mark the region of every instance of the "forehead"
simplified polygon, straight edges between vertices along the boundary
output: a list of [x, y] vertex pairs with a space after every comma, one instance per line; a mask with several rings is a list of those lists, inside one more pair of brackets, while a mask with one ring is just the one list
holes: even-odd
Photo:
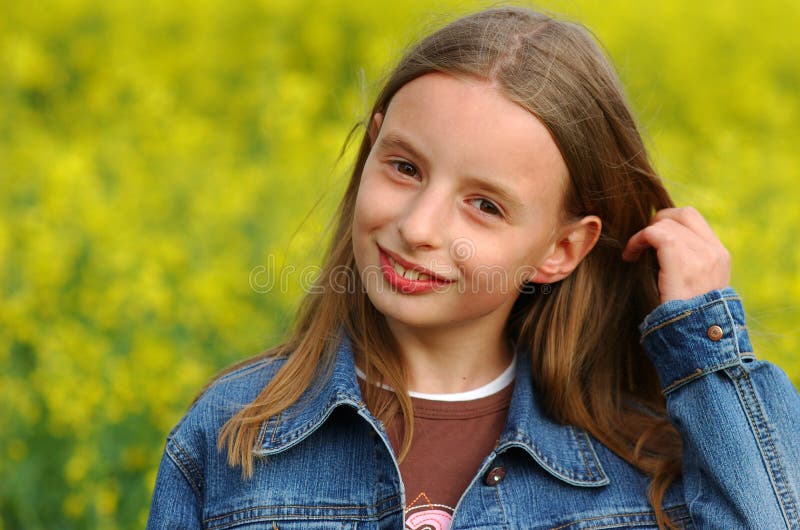
[[422, 76], [403, 86], [394, 96], [386, 112], [379, 136], [379, 141], [384, 138], [402, 138], [427, 157], [441, 169], [460, 175], [478, 176], [502, 181], [513, 189], [525, 200], [534, 196], [550, 200], [559, 199], [568, 180], [568, 170], [559, 150], [545, 125], [529, 111], [508, 98], [493, 84], [484, 80], [435, 73]]

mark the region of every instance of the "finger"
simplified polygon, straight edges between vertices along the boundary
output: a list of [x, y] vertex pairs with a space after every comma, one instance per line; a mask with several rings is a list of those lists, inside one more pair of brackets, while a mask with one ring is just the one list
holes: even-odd
[[695, 249], [704, 247], [704, 241], [695, 232], [676, 221], [670, 218], [662, 218], [638, 232], [631, 237], [623, 250], [622, 259], [626, 261], [637, 261], [643, 252], [650, 248], [654, 248], [658, 252], [670, 246], [680, 245]]
[[711, 227], [699, 211], [690, 206], [678, 208], [666, 208], [658, 211], [653, 217], [650, 222], [650, 225], [663, 219], [670, 219], [683, 225], [697, 234], [703, 239], [710, 242], [718, 242], [719, 240]]

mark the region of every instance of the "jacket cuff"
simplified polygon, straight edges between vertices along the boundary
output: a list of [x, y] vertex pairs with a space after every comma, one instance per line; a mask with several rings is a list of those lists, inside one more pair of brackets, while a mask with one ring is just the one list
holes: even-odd
[[639, 327], [643, 346], [654, 365], [660, 381], [663, 394], [667, 394], [683, 385], [712, 372], [754, 360], [754, 356], [745, 324], [744, 312], [741, 300], [731, 286], [720, 290], [714, 290], [687, 300], [671, 300], [660, 305], [647, 315]]

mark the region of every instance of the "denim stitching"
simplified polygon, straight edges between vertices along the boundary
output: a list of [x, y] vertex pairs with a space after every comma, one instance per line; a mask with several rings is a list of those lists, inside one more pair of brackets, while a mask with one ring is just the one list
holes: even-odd
[[733, 336], [734, 350], [738, 357], [739, 353], [739, 347], [737, 331], [737, 323], [730, 310], [727, 300], [724, 300], [724, 309], [728, 318], [728, 320], [731, 324], [731, 332]]
[[798, 512], [796, 504], [786, 483], [785, 473], [769, 430], [764, 412], [758, 400], [749, 374], [740, 368], [736, 370], [726, 370], [733, 380], [744, 406], [751, 427], [755, 432], [758, 445], [767, 467], [769, 476], [780, 505], [784, 517], [789, 527], [798, 525], [792, 525], [792, 515], [794, 514], [794, 523], [798, 522], [797, 516]]
[[[236, 520], [213, 526], [207, 526], [207, 530], [218, 530], [235, 526], [245, 523], [249, 523], [259, 521], [266, 521], [273, 520], [275, 516], [273, 515], [259, 515]], [[302, 521], [319, 521], [330, 520], [332, 517], [314, 516], [302, 515]], [[297, 516], [281, 516], [282, 519], [286, 519], [293, 520]], [[365, 517], [360, 517], [356, 516], [355, 518], [360, 521], [369, 520]], [[343, 516], [338, 516], [333, 519], [342, 519]]]
[[598, 471], [598, 476], [604, 477], [604, 473], [601, 465], [594, 450], [590, 440], [589, 435], [586, 431], [582, 431], [582, 434], [586, 448], [586, 453], [590, 455], [593, 461], [594, 461], [595, 467]]
[[701, 368], [697, 368], [696, 370], [686, 377], [675, 380], [661, 391], [662, 395], [666, 396], [669, 393], [675, 389], [695, 379], [704, 375], [705, 373]]
[[[182, 474], [193, 490], [198, 499], [200, 499], [202, 495], [200, 485], [196, 483], [194, 478], [182, 461], [180, 455], [174, 454], [168, 443], [165, 449], [170, 458], [180, 470]], [[180, 447], [176, 443], [176, 447]]]
[[592, 470], [586, 457], [584, 449], [578, 437], [570, 425], [570, 430], [578, 445], [581, 456], [588, 473], [589, 477], [594, 477], [594, 474]]
[[[340, 510], [365, 508], [368, 506], [360, 505], [319, 505], [297, 504], [291, 504], [287, 505], [275, 505], [253, 506], [232, 511], [205, 519], [206, 522], [212, 522], [233, 515], [259, 509], [276, 508], [287, 508], [328, 509]], [[363, 516], [355, 516], [358, 517], [365, 517]]]
[[496, 486], [493, 488], [500, 512], [502, 516], [503, 528], [507, 529], [508, 528], [507, 524], [508, 522], [504, 507], [502, 500], [500, 496], [499, 486]]
[[654, 332], [668, 325], [673, 323], [684, 319], [692, 315], [693, 311], [689, 310], [681, 313], [663, 322], [657, 323], [652, 326], [648, 329], [642, 334], [642, 339]]
[[172, 442], [180, 454], [186, 465], [189, 467], [192, 474], [196, 481], [201, 492], [204, 488], [204, 484], [203, 475], [199, 467], [186, 449], [173, 438]]
[[[588, 435], [583, 431], [576, 433], [575, 429], [570, 424], [569, 429], [578, 446], [582, 458], [586, 467], [588, 477], [592, 479], [595, 478], [596, 472], [595, 474], [594, 469], [590, 464], [587, 458], [587, 454], [589, 454], [594, 462], [597, 469], [602, 469], [596, 458], [596, 456], [591, 448], [591, 443], [588, 439]], [[601, 477], [602, 473], [596, 474]]]
[[517, 431], [518, 438], [522, 441], [508, 444], [509, 447], [519, 447], [522, 443], [522, 448], [528, 450], [534, 454], [536, 458], [549, 469], [549, 471], [559, 477], [582, 482], [590, 481], [592, 477], [582, 474], [577, 474], [556, 464], [545, 456], [534, 446], [526, 435], [522, 431]]
[[662, 390], [662, 395], [666, 396], [667, 394], [672, 392], [676, 389], [697, 378], [703, 376], [722, 370], [729, 369], [733, 367], [739, 366], [741, 361], [738, 355], [736, 358], [708, 367], [704, 370], [699, 368], [689, 376], [675, 381]]
[[[283, 514], [255, 515], [211, 526], [206, 526], [210, 529], [223, 528], [229, 525], [234, 525], [259, 520], [280, 518], [287, 519], [293, 519], [301, 516], [305, 520], [339, 520], [346, 519], [363, 521], [372, 520], [376, 520], [384, 516], [385, 514], [395, 510], [395, 508], [388, 508], [371, 515], [325, 515], [289, 514]], [[359, 509], [368, 507], [355, 505], [351, 506], [307, 505], [273, 505], [269, 506], [256, 506], [225, 513], [220, 515], [208, 518], [203, 521], [204, 525], [239, 514], [255, 510], [268, 509], [274, 510], [287, 508], [316, 509]]]
[[277, 437], [280, 447], [273, 447], [279, 451], [290, 445], [297, 440], [304, 438], [308, 432], [316, 430], [330, 415], [335, 408], [342, 405], [351, 405], [356, 408], [354, 401], [351, 401], [351, 396], [347, 394], [338, 393], [334, 395], [326, 406], [322, 408], [321, 412], [312, 419], [308, 421], [301, 427], [282, 436], [277, 436], [277, 423], [273, 436], [273, 442]]
[[643, 332], [642, 337], [643, 338], [660, 328], [676, 321], [684, 318], [720, 303], [726, 303], [732, 301], [739, 301], [741, 304], [741, 298], [737, 296], [727, 296], [706, 303], [696, 308], [687, 310], [662, 322], [659, 321], [652, 324], [648, 329]]
[[[644, 524], [649, 524], [655, 522], [655, 516], [654, 512], [627, 512], [629, 513], [612, 514], [600, 516], [585, 518], [573, 521], [556, 527], [553, 527], [549, 530], [562, 530], [583, 522], [596, 521], [617, 517], [630, 517], [643, 516], [648, 518], [637, 522]], [[686, 505], [679, 505], [664, 511], [668, 516], [672, 512], [683, 512], [678, 521], [683, 522], [689, 520]], [[618, 528], [620, 523], [610, 523], [603, 526], [596, 526], [588, 527], [598, 530], [604, 528]]]

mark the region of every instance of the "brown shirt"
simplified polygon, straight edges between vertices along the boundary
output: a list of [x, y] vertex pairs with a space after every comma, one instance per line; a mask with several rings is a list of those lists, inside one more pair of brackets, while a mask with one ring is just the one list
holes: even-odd
[[[453, 512], [460, 498], [469, 485], [484, 459], [494, 448], [505, 424], [513, 388], [511, 384], [491, 395], [467, 401], [437, 401], [412, 397], [414, 416], [414, 431], [409, 453], [399, 466], [406, 493], [406, 530], [426, 529], [445, 530], [449, 528]], [[389, 439], [397, 454], [402, 443], [403, 418], [398, 415], [388, 428]]]

